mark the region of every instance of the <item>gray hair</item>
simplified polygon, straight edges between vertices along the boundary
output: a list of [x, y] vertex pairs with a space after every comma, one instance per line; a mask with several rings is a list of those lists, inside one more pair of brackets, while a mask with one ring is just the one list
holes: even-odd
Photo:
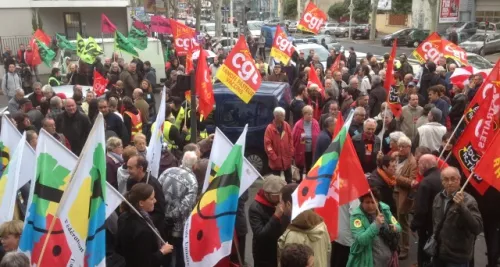
[[37, 135], [36, 131], [32, 130], [28, 130], [27, 132], [26, 130], [26, 140], [29, 144], [34, 138], [35, 140], [36, 135]]
[[356, 77], [352, 77], [349, 81], [349, 86], [353, 85], [352, 84], [352, 81], [355, 80], [359, 82], [359, 79]]
[[432, 121], [435, 122], [440, 122], [442, 118], [442, 111], [439, 109], [435, 107], [433, 107], [430, 111], [430, 112], [432, 116]]
[[311, 90], [315, 90], [319, 89], [319, 86], [316, 84], [314, 83], [310, 85], [309, 88]]
[[197, 155], [195, 151], [186, 151], [183, 156], [182, 161], [182, 166], [191, 169], [195, 165], [198, 160], [198, 159]]
[[281, 107], [276, 107], [273, 112], [273, 115], [276, 116], [278, 114], [285, 115], [286, 113], [285, 109], [284, 109]]
[[376, 125], [377, 125], [377, 124], [376, 120], [372, 118], [369, 118], [365, 120], [363, 124], [363, 128], [364, 128], [366, 127], [368, 123], [372, 123]]
[[50, 107], [52, 108], [59, 107], [62, 103], [62, 101], [60, 97], [56, 96], [55, 96], [50, 99]]
[[354, 114], [352, 115], [357, 115], [362, 112], [365, 112], [366, 114], [366, 111], [364, 107], [356, 107], [354, 110]]
[[442, 73], [446, 72], [445, 68], [442, 66], [438, 66], [436, 69], [436, 73]]
[[9, 252], [5, 254], [5, 255], [0, 263], [0, 267], [29, 267], [30, 263], [29, 259], [24, 253], [18, 252], [12, 251], [14, 252]]
[[[400, 145], [412, 146], [412, 142], [406, 135], [402, 135], [397, 141], [397, 144]], [[390, 136], [391, 140], [392, 139], [392, 135], [393, 133], [391, 133]], [[397, 132], [393, 132], [395, 133]]]
[[17, 94], [21, 94], [21, 92], [24, 96], [24, 90], [21, 88], [17, 88], [16, 90], [15, 88], [15, 92], [16, 96]]
[[120, 138], [116, 137], [110, 137], [106, 142], [106, 147], [107, 151], [111, 151], [119, 147], [120, 146], [122, 146], [122, 142]]
[[40, 87], [42, 87], [42, 83], [38, 82], [34, 82], [33, 84], [33, 88]]
[[45, 84], [42, 88], [42, 92], [45, 93], [54, 93], [54, 92], [51, 86], [47, 84], [46, 86]]
[[378, 75], [374, 75], [370, 77], [372, 78], [372, 83], [373, 85], [377, 85], [381, 84], [382, 81], [380, 76]]
[[381, 77], [381, 80], [383, 76], [385, 79], [386, 74], [386, 70], [381, 70], [380, 69], [379, 74], [378, 76]]
[[346, 67], [343, 67], [342, 70], [342, 74], [344, 74], [348, 72], [350, 70]]
[[399, 131], [395, 131], [389, 134], [390, 141], [393, 141], [397, 143], [400, 138], [406, 135], [403, 132]]

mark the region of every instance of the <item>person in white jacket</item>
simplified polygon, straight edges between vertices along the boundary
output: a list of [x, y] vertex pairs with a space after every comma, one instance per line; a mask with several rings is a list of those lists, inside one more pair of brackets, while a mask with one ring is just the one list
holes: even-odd
[[359, 77], [362, 77], [360, 83], [359, 90], [363, 93], [368, 94], [371, 89], [370, 74], [370, 69], [368, 66], [364, 65], [362, 66], [361, 66], [358, 75], [359, 73]]
[[4, 95], [6, 95], [9, 101], [14, 97], [16, 93], [15, 90], [17, 89], [21, 89], [22, 87], [21, 79], [19, 75], [18, 75], [16, 71], [16, 67], [14, 64], [10, 64], [8, 68], [8, 71], [2, 78], [1, 88]]
[[445, 126], [443, 126], [440, 122], [442, 118], [442, 113], [440, 109], [435, 107], [430, 110], [428, 117], [429, 122], [424, 124], [417, 129], [418, 133], [417, 132], [418, 138], [414, 138], [419, 142], [415, 147], [422, 146], [428, 147], [431, 151], [435, 151], [439, 150], [439, 149], [442, 144], [442, 138], [444, 134], [446, 134], [447, 130]]

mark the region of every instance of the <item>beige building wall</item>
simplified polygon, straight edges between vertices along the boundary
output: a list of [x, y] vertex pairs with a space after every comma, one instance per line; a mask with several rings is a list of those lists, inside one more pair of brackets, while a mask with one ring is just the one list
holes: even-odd
[[393, 33], [399, 30], [404, 28], [408, 28], [412, 27], [412, 18], [411, 14], [408, 14], [407, 25], [390, 25], [389, 22], [389, 14], [377, 14], [376, 21], [376, 27], [379, 33], [384, 33], [388, 34]]

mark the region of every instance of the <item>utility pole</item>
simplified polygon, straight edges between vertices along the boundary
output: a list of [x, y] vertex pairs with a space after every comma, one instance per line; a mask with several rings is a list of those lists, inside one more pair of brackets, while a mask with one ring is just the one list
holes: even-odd
[[349, 26], [348, 37], [350, 40], [352, 36], [351, 35], [351, 31], [353, 15], [354, 6], [353, 4], [353, 0], [350, 0], [350, 4], [348, 8], [349, 8], [350, 12]]
[[371, 17], [370, 36], [370, 40], [375, 40], [376, 26], [376, 20], [378, 5], [379, 0], [371, 0], [373, 1], [372, 8]]
[[229, 16], [230, 22], [228, 19], [228, 22], [232, 23], [233, 21], [233, 0], [230, 0], [229, 9]]
[[301, 18], [301, 0], [297, 0], [297, 21], [298, 23]]

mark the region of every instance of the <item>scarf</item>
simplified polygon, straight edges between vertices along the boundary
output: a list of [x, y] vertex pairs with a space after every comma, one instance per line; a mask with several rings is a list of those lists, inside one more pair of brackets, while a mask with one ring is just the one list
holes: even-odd
[[389, 176], [383, 169], [379, 168], [377, 168], [377, 172], [380, 176], [390, 187], [394, 187], [396, 184], [396, 180], [394, 176]]
[[[152, 230], [159, 234], [160, 233], [154, 224], [149, 214], [143, 210], [141, 209], [139, 209], [139, 212], [140, 214], [149, 225], [152, 229], [153, 228]], [[156, 240], [159, 248], [160, 247], [162, 246], [162, 242], [155, 233]]]
[[122, 157], [122, 155], [120, 155], [111, 151], [108, 152], [108, 153], [110, 157], [111, 157], [121, 165], [125, 162], [124, 161]]

